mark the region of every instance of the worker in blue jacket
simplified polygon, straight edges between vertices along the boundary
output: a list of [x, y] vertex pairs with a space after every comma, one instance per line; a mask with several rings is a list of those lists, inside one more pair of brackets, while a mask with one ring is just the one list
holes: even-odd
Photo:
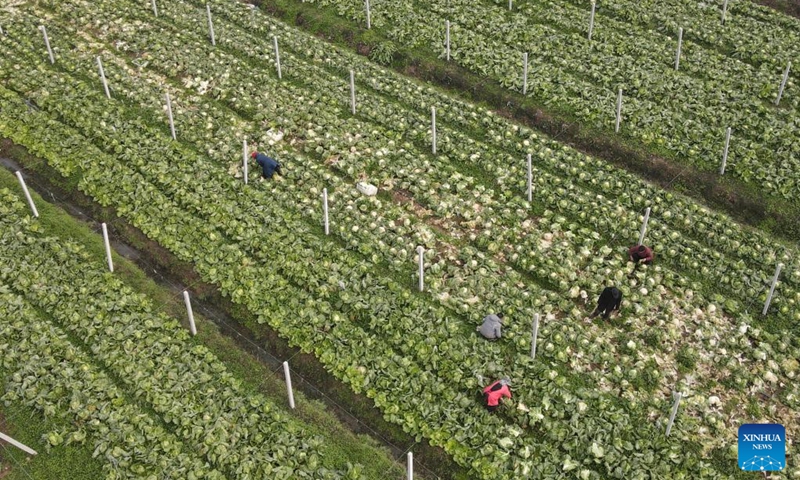
[[281, 165], [274, 159], [261, 152], [254, 151], [251, 155], [251, 158], [255, 159], [258, 164], [262, 169], [262, 174], [264, 178], [271, 179], [274, 173], [282, 175], [281, 169]]

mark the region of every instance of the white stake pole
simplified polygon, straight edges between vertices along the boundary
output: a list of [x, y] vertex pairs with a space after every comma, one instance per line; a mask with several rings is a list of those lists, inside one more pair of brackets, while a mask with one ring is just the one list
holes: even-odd
[[283, 369], [284, 371], [290, 408], [295, 409], [295, 403], [294, 399], [291, 379], [291, 375], [288, 362], [286, 360], [283, 364]]
[[354, 75], [354, 71], [350, 69], [350, 94], [351, 112], [354, 116], [356, 113], [356, 103], [355, 90]]
[[104, 242], [109, 270], [112, 274], [114, 271], [113, 263], [109, 238], [107, 227], [106, 223], [102, 223], [101, 225]]
[[408, 451], [407, 456], [407, 480], [413, 480], [413, 453]]
[[642, 225], [640, 230], [640, 234], [639, 238], [638, 245], [643, 245], [649, 219], [651, 208], [647, 206], [645, 213]]
[[5, 36], [5, 33], [1, 25], [0, 27], [0, 35]]
[[166, 99], [168, 116], [170, 125], [171, 133], [173, 140], [176, 140], [176, 134], [174, 124], [174, 120], [171, 105], [171, 99], [169, 93], [166, 93]]
[[511, 10], [513, 9], [513, 0], [509, 0], [508, 3], [508, 9]]
[[682, 26], [679, 30], [678, 39], [678, 43], [676, 52], [675, 65], [675, 70], [679, 70], [679, 65], [681, 54], [682, 44], [683, 30]]
[[725, 144], [722, 161], [721, 166], [719, 172], [720, 175], [723, 175], [725, 171], [726, 165], [729, 149], [730, 139], [732, 130], [730, 126], [726, 130], [726, 137]]
[[8, 443], [22, 450], [26, 453], [30, 455], [37, 455], [36, 451], [19, 442], [8, 436], [0, 432], [0, 440]]
[[616, 117], [615, 132], [618, 133], [619, 131], [621, 120], [622, 97], [623, 91], [621, 87], [618, 91], [617, 103], [616, 108]]
[[105, 94], [106, 94], [107, 98], [111, 99], [110, 92], [108, 86], [106, 77], [104, 71], [101, 58], [99, 55], [97, 58], [97, 62]]
[[437, 153], [437, 145], [436, 122], [436, 111], [435, 107], [431, 107], [432, 118], [431, 122], [432, 130], [432, 153], [435, 154]]
[[527, 91], [528, 77], [528, 54], [527, 52], [523, 54], [523, 87], [522, 91], [523, 95], [526, 95]]
[[156, 0], [151, 0], [152, 8], [155, 16], [158, 17], [158, 11], [156, 3]]
[[214, 47], [216, 44], [212, 18], [210, 6], [211, 5], [207, 4], [207, 11], [208, 23], [210, 35], [211, 42]]
[[192, 336], [196, 335], [197, 332], [194, 319], [190, 298], [188, 291], [184, 290], [183, 293], [185, 303], [187, 310], [188, 317], [190, 325], [190, 329]]
[[589, 28], [588, 33], [588, 40], [590, 40], [591, 42], [592, 37], [594, 22], [596, 6], [596, 2], [592, 0], [592, 6], [591, 11]]
[[528, 202], [532, 202], [532, 156], [529, 152], [527, 155], [527, 196]]
[[726, 15], [728, 3], [728, 0], [724, 0], [722, 15], [721, 20], [722, 24], [724, 24], [726, 19]]
[[248, 167], [249, 169], [248, 160], [248, 148], [247, 141], [246, 138], [243, 142], [243, 176], [244, 184], [247, 185], [248, 183]]
[[366, 19], [367, 29], [371, 29], [371, 13], [369, 0], [365, 0]]
[[539, 327], [539, 323], [540, 317], [538, 313], [534, 315], [532, 331], [531, 350], [531, 359], [535, 359], [536, 352], [537, 346], [537, 342]]
[[279, 53], [278, 40], [276, 36], [273, 36], [275, 53], [276, 65], [278, 76], [279, 79], [282, 79], [281, 65]]
[[419, 278], [419, 290], [421, 293], [424, 289], [424, 254], [425, 250], [422, 246], [418, 246], [416, 250], [418, 254], [419, 272], [418, 276]]
[[450, 62], [450, 21], [446, 19], [446, 39], [445, 37], [446, 43], [446, 60]]
[[16, 171], [15, 173], [22, 188], [25, 196], [32, 211], [34, 217], [39, 217], [38, 211], [35, 205], [31, 196], [24, 180], [20, 171]]
[[770, 289], [769, 293], [762, 312], [762, 315], [766, 315], [772, 300], [776, 286], [783, 264], [779, 263], [777, 266], [773, 280]]
[[324, 223], [324, 227], [325, 235], [329, 235], [329, 216], [328, 199], [327, 188], [323, 188], [323, 205]]
[[673, 398], [675, 399], [670, 416], [669, 421], [666, 432], [666, 436], [669, 436], [671, 431], [678, 408], [683, 395], [681, 392], [673, 393]]
[[43, 35], [46, 46], [49, 56], [52, 65], [53, 63], [54, 65], [54, 57], [46, 30], [46, 26], [40, 26], [39, 28]]
[[788, 62], [780, 86], [778, 96], [775, 103], [776, 107], [778, 105], [782, 97], [784, 90], [785, 86], [787, 82], [791, 66], [791, 62]]

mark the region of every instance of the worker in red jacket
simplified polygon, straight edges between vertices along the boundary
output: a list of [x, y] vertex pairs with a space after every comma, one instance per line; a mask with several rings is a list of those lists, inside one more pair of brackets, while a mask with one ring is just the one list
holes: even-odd
[[484, 402], [489, 412], [493, 412], [498, 408], [500, 400], [504, 397], [508, 398], [512, 398], [510, 388], [510, 380], [506, 378], [494, 382], [483, 390]]
[[630, 260], [637, 264], [640, 262], [648, 265], [653, 262], [654, 256], [652, 249], [644, 245], [638, 245], [629, 248], [628, 252]]

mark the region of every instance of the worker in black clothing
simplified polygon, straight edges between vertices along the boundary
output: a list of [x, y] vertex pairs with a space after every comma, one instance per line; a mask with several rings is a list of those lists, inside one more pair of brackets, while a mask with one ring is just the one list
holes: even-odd
[[602, 292], [598, 300], [598, 305], [594, 312], [591, 315], [592, 318], [602, 313], [604, 318], [608, 319], [612, 311], [619, 310], [623, 296], [621, 291], [615, 287], [606, 287]]

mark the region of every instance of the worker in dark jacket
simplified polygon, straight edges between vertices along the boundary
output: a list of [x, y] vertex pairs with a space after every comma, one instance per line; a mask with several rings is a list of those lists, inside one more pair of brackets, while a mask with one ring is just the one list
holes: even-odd
[[263, 153], [255, 151], [251, 154], [251, 158], [255, 159], [258, 164], [262, 169], [262, 175], [264, 178], [271, 179], [274, 173], [281, 175], [281, 165], [275, 160]]
[[494, 412], [498, 407], [500, 402], [503, 397], [512, 398], [510, 388], [510, 381], [508, 378], [504, 378], [495, 382], [483, 389], [484, 403], [489, 412]]
[[608, 319], [612, 311], [619, 310], [623, 296], [621, 291], [615, 287], [606, 287], [602, 292], [598, 300], [598, 305], [594, 312], [591, 315], [592, 318], [602, 313], [604, 318]]
[[637, 264], [640, 262], [648, 265], [652, 263], [654, 259], [654, 255], [652, 249], [646, 246], [642, 245], [638, 245], [629, 248], [628, 252], [630, 260]]

